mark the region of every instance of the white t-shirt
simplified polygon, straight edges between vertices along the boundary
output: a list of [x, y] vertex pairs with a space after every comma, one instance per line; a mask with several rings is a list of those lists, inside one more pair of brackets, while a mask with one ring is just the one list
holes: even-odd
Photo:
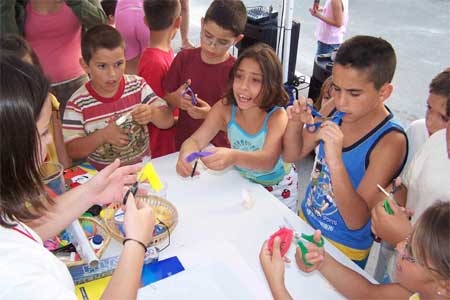
[[408, 138], [408, 154], [407, 163], [409, 163], [420, 148], [426, 141], [429, 137], [428, 132], [426, 126], [425, 119], [419, 119], [412, 122], [406, 130], [406, 134]]
[[66, 266], [44, 247], [41, 238], [31, 229], [22, 223], [17, 228], [26, 233], [30, 234], [35, 240], [32, 239], [14, 230], [0, 226], [0, 300], [7, 299], [19, 299], [23, 300], [34, 299], [45, 300], [64, 299], [76, 300], [75, 289], [74, 284]]
[[437, 200], [446, 201], [450, 201], [450, 159], [448, 158], [446, 140], [446, 129], [442, 129], [432, 135], [418, 151], [401, 176], [403, 184], [408, 188], [407, 201], [406, 206], [414, 211], [411, 222], [414, 224], [423, 212]]

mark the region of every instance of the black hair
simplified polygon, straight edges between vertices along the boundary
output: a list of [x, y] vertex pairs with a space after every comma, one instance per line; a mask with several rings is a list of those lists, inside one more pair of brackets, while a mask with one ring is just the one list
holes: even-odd
[[117, 30], [111, 26], [104, 24], [100, 24], [91, 28], [85, 32], [82, 38], [81, 44], [82, 56], [85, 63], [88, 65], [94, 53], [99, 49], [104, 49], [113, 50], [119, 47], [125, 47], [123, 38]]
[[370, 36], [364, 36], [360, 35], [351, 38], [344, 42], [339, 48], [336, 54], [335, 63], [347, 67], [355, 68], [360, 71], [367, 71], [369, 80], [374, 83], [375, 88], [379, 90], [383, 85], [392, 81], [396, 66], [396, 56], [392, 45], [383, 39]]
[[175, 19], [179, 16], [181, 11], [181, 7], [180, 0], [147, 0], [143, 2], [144, 8], [145, 16], [150, 30], [155, 30], [155, 31], [168, 29], [173, 23]]
[[9, 51], [1, 51], [0, 58], [0, 132], [2, 144], [0, 148], [0, 166], [1, 170], [0, 185], [0, 226], [11, 227], [12, 220], [29, 221], [40, 217], [39, 213], [46, 208], [41, 200], [47, 198], [48, 203], [53, 203], [45, 194], [39, 170], [41, 149], [40, 148], [39, 135], [36, 124], [43, 106], [47, 98], [50, 84], [37, 67], [23, 61]]
[[446, 111], [447, 117], [450, 117], [450, 68], [446, 68], [446, 69], [434, 77], [429, 86], [429, 93], [442, 96], [447, 98], [446, 105]]
[[39, 68], [42, 73], [43, 71], [41, 64], [35, 52], [26, 40], [22, 37], [16, 34], [6, 33], [8, 34], [0, 34], [0, 50], [5, 50], [13, 52], [15, 55], [21, 59], [28, 55], [30, 56], [33, 64]]
[[224, 29], [232, 32], [236, 37], [244, 32], [247, 20], [247, 13], [246, 8], [242, 1], [234, 0], [214, 0], [210, 5], [206, 13], [204, 18], [204, 22], [212, 21]]

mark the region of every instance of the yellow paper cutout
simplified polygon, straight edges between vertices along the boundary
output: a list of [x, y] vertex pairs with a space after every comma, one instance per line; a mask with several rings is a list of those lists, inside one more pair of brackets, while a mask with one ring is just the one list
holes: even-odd
[[151, 162], [148, 162], [144, 167], [138, 174], [137, 177], [138, 177], [138, 181], [143, 181], [148, 180], [151, 186], [156, 192], [160, 191], [163, 187], [163, 185], [158, 176]]

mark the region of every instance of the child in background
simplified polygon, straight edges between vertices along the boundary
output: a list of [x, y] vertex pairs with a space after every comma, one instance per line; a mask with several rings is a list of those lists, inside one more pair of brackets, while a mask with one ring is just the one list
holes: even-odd
[[[180, 14], [180, 0], [148, 0], [144, 2], [145, 21], [151, 31], [149, 47], [145, 49], [139, 62], [138, 69], [138, 75], [144, 78], [149, 85], [158, 97], [165, 98], [165, 92], [162, 86], [162, 82], [169, 69], [174, 57], [171, 41], [175, 36], [180, 26], [181, 19]], [[164, 129], [160, 129], [151, 123], [148, 127], [150, 138], [150, 146], [153, 159], [154, 158], [169, 154], [176, 151], [175, 144], [175, 127]], [[178, 111], [174, 111], [174, 116], [178, 116]]]
[[102, 0], [101, 3], [101, 5], [108, 19], [108, 25], [113, 26], [115, 26], [115, 11], [117, 3], [117, 0]]
[[[409, 153], [415, 153], [410, 160], [401, 176], [401, 181], [397, 180], [396, 188], [393, 189], [392, 184], [386, 188], [387, 192], [392, 190], [396, 200], [407, 208], [407, 214], [413, 212], [412, 219], [413, 225], [426, 208], [430, 206], [438, 199], [450, 201], [450, 161], [447, 156], [445, 129], [449, 124], [450, 112], [450, 69], [446, 69], [433, 78], [429, 87], [429, 95], [427, 102], [426, 118], [413, 122], [407, 131], [409, 146]], [[392, 281], [393, 268], [394, 246], [408, 235], [412, 229], [408, 216], [403, 210], [391, 216], [381, 209], [381, 203], [372, 210], [372, 229], [382, 240], [375, 270], [374, 278], [380, 282], [388, 282]]]
[[450, 105], [450, 94], [449, 90], [450, 80], [450, 68], [449, 67], [434, 77], [429, 86], [429, 95], [427, 101], [426, 119], [420, 119], [411, 123], [406, 132], [408, 137], [409, 150], [408, 157], [408, 162], [412, 159], [417, 151], [431, 135], [440, 130], [446, 128], [449, 122], [449, 114], [447, 111]]
[[[64, 143], [62, 132], [62, 128], [59, 110], [59, 102], [53, 94], [49, 93], [50, 104], [52, 108], [49, 130], [53, 138], [53, 141], [47, 145], [48, 160], [55, 162], [60, 162], [65, 169], [71, 166], [71, 161], [67, 153]], [[20, 36], [15, 34], [5, 34], [0, 36], [0, 50], [6, 51], [10, 51], [19, 58], [24, 61], [38, 67], [38, 69], [42, 71], [41, 65], [37, 56], [26, 40]]]
[[315, 109], [319, 111], [323, 105], [327, 102], [332, 98], [331, 94], [332, 86], [332, 76], [329, 76], [323, 83], [321, 87], [320, 93], [317, 99], [314, 104]]
[[[0, 299], [76, 299], [74, 283], [65, 265], [43, 246], [43, 241], [61, 231], [90, 207], [95, 204], [108, 204], [112, 201], [122, 201], [124, 183], [131, 183], [128, 178], [134, 178], [141, 166], [128, 166], [119, 168], [118, 160], [100, 172], [86, 184], [73, 189], [54, 199], [50, 199], [41, 180], [39, 169], [46, 156], [46, 146], [52, 139], [48, 132], [51, 111], [49, 98], [49, 84], [39, 69], [4, 51], [0, 55], [0, 135], [2, 139], [0, 150], [0, 163], [2, 170], [0, 180], [0, 291]], [[125, 244], [117, 267], [101, 299], [136, 299], [137, 291], [140, 286], [145, 250], [140, 244], [147, 244], [151, 241], [155, 218], [149, 205], [141, 201], [135, 201], [131, 194], [126, 204], [125, 227], [128, 240]]]
[[[323, 247], [318, 247], [313, 244], [306, 245], [309, 251], [304, 257], [315, 266], [309, 267], [304, 265], [299, 248], [297, 248], [296, 259], [297, 264], [301, 270], [308, 273], [317, 270], [330, 282], [333, 287], [347, 299], [406, 299], [415, 300], [420, 299], [424, 300], [431, 299], [450, 299], [450, 251], [448, 251], [450, 243], [450, 202], [438, 202], [426, 210], [417, 223], [409, 237], [399, 242], [396, 247], [397, 252], [397, 259], [396, 278], [399, 283], [385, 284], [373, 284], [361, 275], [338, 262], [325, 251]], [[283, 300], [292, 299], [284, 284], [284, 262], [279, 249], [280, 241], [277, 237], [274, 243], [273, 254], [269, 252], [267, 240], [264, 244], [260, 254], [260, 261], [275, 300]], [[316, 241], [320, 241], [320, 232], [318, 229], [313, 236]]]
[[[173, 108], [180, 108], [179, 120], [176, 125], [176, 150], [180, 149], [182, 143], [194, 133], [200, 126], [213, 105], [223, 97], [225, 93], [229, 74], [235, 60], [228, 52], [230, 48], [242, 39], [247, 19], [246, 9], [242, 1], [228, 0], [216, 0], [211, 3], [201, 23], [201, 36], [199, 48], [183, 50], [176, 56], [163, 82], [163, 87], [167, 93], [166, 99]], [[220, 133], [211, 141], [215, 146], [224, 147], [229, 145], [224, 133]], [[188, 83], [197, 97], [198, 104], [194, 105], [188, 95], [181, 97]]]
[[121, 34], [125, 41], [125, 54], [127, 62], [126, 63], [126, 74], [137, 74], [137, 67], [141, 54], [148, 45], [150, 35], [150, 31], [144, 22], [145, 14], [144, 16], [143, 4], [144, 0], [119, 0], [116, 7], [115, 16], [115, 25], [117, 29]]
[[[337, 53], [332, 73], [332, 93], [333, 99], [326, 103], [320, 112], [326, 117], [337, 111], [344, 113], [340, 126], [333, 122], [319, 118], [313, 119], [310, 109], [305, 98], [295, 102], [288, 110], [289, 120], [283, 142], [283, 158], [289, 162], [299, 160], [312, 151], [321, 140], [325, 155], [324, 159], [319, 160], [317, 155], [305, 198], [301, 205], [300, 216], [315, 228], [320, 229], [325, 237], [357, 264], [364, 269], [373, 240], [370, 221], [370, 210], [385, 197], [377, 188], [377, 184], [385, 186], [401, 172], [407, 156], [407, 139], [402, 127], [393, 119], [393, 115], [384, 104], [391, 94], [393, 87], [391, 83], [394, 74], [396, 63], [395, 52], [391, 45], [383, 39], [367, 36], [356, 36], [343, 43]], [[312, 124], [320, 120], [321, 124], [314, 133], [304, 128], [304, 124]]]
[[124, 42], [118, 31], [109, 25], [99, 25], [92, 28], [83, 36], [82, 45], [82, 66], [92, 79], [74, 93], [69, 101], [63, 120], [63, 133], [69, 156], [73, 159], [79, 159], [86, 158], [98, 170], [113, 162], [116, 158], [120, 158], [123, 164], [133, 164], [141, 161], [144, 156], [150, 155], [148, 130], [146, 125], [151, 122], [160, 128], [167, 128], [173, 126], [173, 118], [172, 113], [165, 101], [155, 95], [143, 78], [133, 75], [124, 75], [125, 64], [124, 47]]
[[289, 164], [285, 164], [281, 157], [281, 150], [283, 134], [287, 123], [287, 116], [285, 111], [281, 106], [288, 104], [288, 96], [283, 87], [281, 65], [275, 53], [268, 45], [261, 43], [250, 47], [241, 54], [231, 70], [228, 90], [225, 98], [214, 105], [201, 127], [188, 139], [182, 144], [177, 165], [177, 172], [182, 176], [186, 177], [192, 175], [192, 165], [186, 161], [186, 157], [193, 152], [202, 150], [219, 131], [226, 132], [231, 145], [231, 149], [220, 147], [208, 149], [213, 155], [200, 159], [209, 168], [215, 170], [222, 170], [233, 165], [243, 177], [262, 185], [293, 211], [297, 212], [297, 174], [294, 168]]
[[348, 21], [349, 8], [348, 7], [348, 0], [326, 0], [324, 7], [320, 7], [317, 9], [314, 7], [309, 9], [312, 16], [317, 18], [319, 22], [316, 29], [315, 34], [318, 41], [318, 45], [316, 53], [316, 56], [322, 54], [330, 53], [334, 50], [338, 48], [343, 41]]

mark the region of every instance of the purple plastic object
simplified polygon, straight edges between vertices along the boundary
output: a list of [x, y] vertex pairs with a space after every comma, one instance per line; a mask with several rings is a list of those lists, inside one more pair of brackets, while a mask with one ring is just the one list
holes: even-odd
[[192, 105], [196, 105], [198, 104], [195, 94], [189, 85], [188, 85], [181, 95], [183, 97], [187, 94], [191, 97], [191, 101]]
[[205, 152], [200, 151], [198, 152], [193, 152], [185, 158], [188, 163], [190, 163], [195, 160], [202, 157], [206, 157], [212, 155], [213, 153], [214, 152], [204, 151]]

